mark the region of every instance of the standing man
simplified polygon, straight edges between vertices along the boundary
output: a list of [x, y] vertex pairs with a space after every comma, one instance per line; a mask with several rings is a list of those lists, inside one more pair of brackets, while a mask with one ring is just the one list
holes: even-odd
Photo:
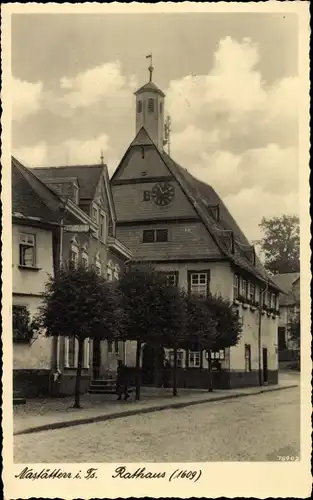
[[128, 389], [127, 371], [127, 367], [123, 364], [122, 360], [118, 360], [117, 372], [116, 387], [116, 392], [118, 396], [117, 400], [121, 400], [123, 393], [124, 395], [124, 400], [127, 400], [129, 396]]

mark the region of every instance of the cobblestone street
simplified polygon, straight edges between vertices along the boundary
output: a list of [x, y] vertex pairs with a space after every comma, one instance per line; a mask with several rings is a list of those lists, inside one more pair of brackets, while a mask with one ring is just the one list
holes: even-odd
[[251, 461], [271, 461], [278, 460], [278, 455], [299, 457], [300, 443], [300, 394], [299, 387], [280, 391], [236, 399], [208, 403], [185, 408], [167, 410], [148, 414], [131, 416], [115, 420], [32, 434], [14, 436], [14, 459], [16, 463], [43, 462], [57, 463], [90, 462], [134, 462]]

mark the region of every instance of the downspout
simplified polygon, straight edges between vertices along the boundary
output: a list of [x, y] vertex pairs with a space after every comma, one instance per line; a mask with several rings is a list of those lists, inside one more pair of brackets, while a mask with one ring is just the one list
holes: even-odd
[[258, 336], [258, 361], [259, 367], [258, 372], [259, 370], [259, 385], [261, 386], [263, 385], [262, 368], [261, 358], [262, 342], [262, 309], [263, 297], [264, 293], [266, 293], [268, 289], [268, 282], [266, 282], [263, 290], [262, 291], [260, 287], [259, 302], [259, 315]]
[[[63, 233], [65, 213], [65, 204], [64, 202], [61, 208], [61, 214], [59, 236], [59, 254], [57, 259], [56, 274], [58, 277], [63, 261]], [[54, 381], [58, 380], [61, 374], [60, 365], [60, 339], [58, 335], [56, 338], [55, 350], [56, 349], [55, 367], [54, 376]]]

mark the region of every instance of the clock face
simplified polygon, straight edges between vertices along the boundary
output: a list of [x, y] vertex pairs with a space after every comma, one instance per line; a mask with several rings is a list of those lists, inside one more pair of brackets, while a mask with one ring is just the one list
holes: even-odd
[[174, 193], [174, 188], [170, 183], [166, 182], [158, 182], [152, 189], [151, 193], [151, 197], [157, 206], [165, 206], [169, 205], [172, 201], [174, 197], [175, 191]]

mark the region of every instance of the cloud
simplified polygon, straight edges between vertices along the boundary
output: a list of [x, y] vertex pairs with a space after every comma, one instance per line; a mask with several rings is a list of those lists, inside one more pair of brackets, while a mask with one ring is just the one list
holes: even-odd
[[255, 135], [262, 143], [280, 141], [295, 143], [297, 139], [297, 120], [299, 100], [299, 78], [291, 77], [276, 81], [272, 85], [268, 85], [263, 79], [258, 67], [259, 55], [258, 47], [251, 40], [246, 38], [240, 42], [228, 37], [221, 41], [215, 54], [213, 67], [207, 74], [199, 75], [188, 75], [179, 80], [170, 81], [167, 93], [167, 109], [172, 118], [173, 129], [179, 132], [192, 124], [203, 130], [221, 130], [219, 135], [221, 139], [229, 138], [233, 141], [244, 136], [244, 143], [249, 145], [249, 140], [255, 142]]
[[13, 77], [11, 80], [12, 102], [12, 117], [14, 121], [20, 122], [24, 121], [27, 117], [38, 112], [41, 106], [41, 102], [43, 90], [42, 82], [33, 83], [25, 81], [23, 81]]
[[115, 61], [102, 64], [77, 74], [74, 78], [69, 78], [65, 76], [60, 79], [60, 89], [63, 91], [62, 102], [72, 109], [89, 107], [103, 101], [105, 102], [106, 106], [113, 108], [117, 107], [120, 108], [125, 102], [126, 97], [129, 101], [131, 91], [136, 89], [136, 81], [134, 76], [127, 77], [123, 75], [121, 65], [119, 61]]
[[31, 167], [37, 166], [41, 166], [45, 164], [47, 159], [48, 148], [47, 143], [42, 141], [32, 146], [21, 147], [13, 149], [13, 155], [25, 165]]
[[290, 77], [279, 80], [269, 85], [264, 81], [258, 67], [260, 60], [258, 47], [248, 38], [238, 41], [228, 37], [220, 41], [214, 57], [213, 67], [205, 75], [188, 75], [179, 80], [171, 81], [167, 93], [167, 110], [172, 117], [173, 130], [171, 143], [173, 156], [197, 177], [213, 186], [223, 199], [227, 201], [229, 208], [249, 237], [258, 232], [258, 224], [263, 215], [267, 216], [297, 212], [298, 168], [297, 136], [298, 132], [299, 79]]
[[274, 194], [265, 191], [259, 186], [249, 188], [245, 188], [237, 193], [225, 197], [223, 200], [237, 222], [245, 234], [249, 237], [250, 241], [256, 240], [260, 238], [261, 232], [258, 226], [263, 216], [268, 218], [282, 214], [294, 214], [299, 212], [299, 198], [298, 193], [278, 194]]
[[94, 138], [88, 140], [68, 139], [55, 146], [50, 146], [44, 142], [39, 143], [29, 147], [16, 148], [13, 153], [21, 162], [34, 167], [43, 166], [62, 165], [95, 164], [100, 163], [101, 150], [103, 151], [104, 157], [104, 163], [108, 163], [113, 160], [114, 154], [110, 145], [109, 135], [102, 134]]

